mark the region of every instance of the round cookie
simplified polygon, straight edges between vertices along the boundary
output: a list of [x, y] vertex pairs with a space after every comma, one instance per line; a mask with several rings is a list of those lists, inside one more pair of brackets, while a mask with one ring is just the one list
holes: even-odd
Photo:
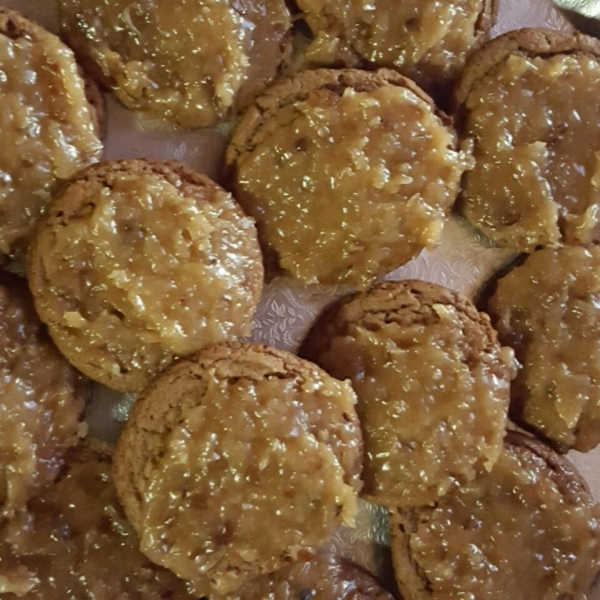
[[114, 465], [115, 484], [128, 517], [141, 538], [141, 549], [154, 563], [163, 565], [191, 583], [197, 594], [232, 593], [258, 575], [271, 573], [289, 564], [308, 559], [317, 548], [328, 542], [338, 525], [354, 523], [362, 462], [362, 441], [354, 404], [356, 399], [349, 384], [336, 381], [314, 365], [285, 352], [255, 344], [225, 343], [206, 348], [193, 358], [179, 361], [155, 380], [137, 400], [117, 446]]
[[322, 65], [373, 66], [396, 68], [428, 89], [441, 92], [458, 78], [470, 53], [486, 39], [493, 24], [495, 8], [493, 0], [408, 0], [393, 4], [386, 0], [377, 0], [367, 3], [362, 0], [296, 0], [315, 38], [307, 50], [307, 59]]
[[164, 0], [60, 0], [62, 33], [85, 66], [129, 108], [183, 127], [198, 127], [211, 126], [232, 116], [234, 112], [245, 106], [273, 80], [288, 59], [291, 39], [290, 35], [291, 21], [285, 0], [248, 0], [241, 5], [235, 0], [212, 2], [205, 0], [179, 0], [175, 3]]
[[262, 259], [253, 220], [245, 216], [232, 197], [205, 176], [191, 172], [178, 163], [148, 160], [103, 162], [83, 172], [55, 197], [31, 247], [28, 276], [38, 311], [60, 350], [75, 366], [91, 378], [117, 390], [127, 392], [140, 390], [156, 372], [168, 365], [175, 357], [193, 353], [208, 344], [248, 333], [262, 289], [263, 277]]
[[2, 106], [0, 113], [0, 230], [0, 264], [8, 257], [23, 254], [36, 224], [57, 188], [59, 180], [68, 179], [82, 168], [98, 160], [102, 153], [102, 144], [99, 138], [104, 124], [102, 98], [96, 86], [82, 77], [72, 52], [57, 37], [13, 11], [0, 7], [0, 102]]
[[99, 598], [127, 600], [192, 600], [183, 582], [166, 570], [154, 565], [139, 552], [137, 537], [122, 512], [111, 479], [111, 447], [96, 440], [87, 440], [69, 453], [66, 465], [58, 482], [30, 502], [27, 518], [13, 522], [0, 531], [0, 582], [0, 590], [3, 600], [62, 600], [66, 598]]
[[498, 281], [495, 291], [488, 301], [487, 308], [502, 342], [514, 348], [518, 361], [522, 365], [511, 387], [511, 415], [516, 421], [542, 435], [559, 450], [564, 452], [573, 449], [583, 452], [590, 451], [600, 443], [600, 285], [600, 247], [570, 247], [540, 250], [528, 256], [522, 265], [516, 267]]
[[478, 312], [469, 300], [446, 288], [419, 281], [384, 282], [367, 292], [346, 297], [325, 311], [309, 333], [300, 354], [315, 362], [337, 379], [350, 379], [358, 398], [357, 409], [365, 441], [364, 498], [387, 507], [423, 505], [434, 501], [448, 490], [455, 481], [467, 483], [483, 470], [490, 470], [501, 452], [509, 400], [509, 384], [512, 356], [509, 350], [501, 347], [486, 315]]
[[461, 207], [466, 218], [497, 244], [524, 252], [531, 252], [537, 247], [555, 247], [562, 242], [570, 244], [599, 242], [597, 206], [599, 201], [600, 106], [596, 100], [600, 91], [600, 41], [580, 34], [571, 35], [540, 29], [525, 29], [509, 33], [492, 41], [473, 56], [458, 87], [457, 98], [461, 105], [462, 134], [474, 140], [475, 168], [466, 175]]
[[581, 476], [569, 462], [532, 438], [513, 432], [507, 435], [504, 451], [491, 473], [483, 474], [474, 482], [455, 489], [431, 507], [398, 510], [392, 517], [392, 555], [396, 577], [401, 592], [406, 600], [447, 600], [459, 597], [493, 600], [504, 598], [515, 600], [573, 600], [587, 597], [600, 568], [600, 512]]
[[83, 409], [83, 382], [78, 374], [58, 352], [47, 335], [35, 312], [26, 284], [12, 275], [0, 275], [0, 517], [11, 517], [24, 508], [27, 501], [43, 487], [55, 479], [63, 463], [64, 452], [79, 441], [80, 420]]
[[311, 560], [304, 563], [298, 563], [280, 570], [268, 576], [262, 576], [244, 585], [238, 594], [227, 595], [227, 600], [376, 600], [393, 600], [393, 596], [383, 589], [379, 583], [366, 571], [346, 560], [331, 554], [320, 554]]
[[256, 218], [263, 247], [270, 262], [284, 272], [305, 283], [345, 283], [365, 287], [376, 278], [409, 261], [423, 249], [438, 242], [447, 213], [455, 201], [463, 171], [470, 165], [470, 157], [458, 149], [450, 120], [436, 109], [431, 99], [411, 81], [391, 70], [368, 71], [319, 69], [300, 73], [275, 85], [256, 101], [239, 123], [226, 154], [226, 160], [237, 197], [247, 212]]

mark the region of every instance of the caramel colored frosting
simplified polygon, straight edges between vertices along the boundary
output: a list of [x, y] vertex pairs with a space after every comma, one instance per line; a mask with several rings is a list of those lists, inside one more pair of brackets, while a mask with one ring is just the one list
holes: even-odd
[[541, 458], [526, 450], [508, 446], [492, 471], [441, 499], [435, 506], [417, 510], [415, 530], [410, 539], [410, 550], [415, 566], [428, 581], [431, 600], [454, 600], [459, 597], [481, 600], [495, 600], [500, 597], [515, 600], [557, 600], [561, 598], [585, 600], [599, 567], [599, 513], [590, 496], [574, 484], [559, 487], [552, 467]]
[[555, 246], [562, 241], [569, 243], [588, 243], [600, 240], [600, 143], [598, 133], [600, 118], [600, 106], [596, 100], [600, 91], [600, 65], [597, 58], [576, 54], [533, 58], [511, 55], [486, 76], [475, 83], [466, 102], [467, 117], [466, 130], [475, 140], [476, 167], [466, 178], [464, 210], [466, 217], [498, 244], [530, 253], [538, 246]]
[[[141, 549], [152, 560], [193, 583], [198, 594], [210, 589], [222, 594], [235, 591], [251, 578], [310, 556], [315, 549], [328, 541], [339, 523], [353, 524], [356, 510], [356, 490], [359, 484], [356, 462], [360, 455], [360, 437], [355, 422], [345, 415], [353, 415], [355, 397], [349, 385], [315, 372], [311, 379], [270, 377], [259, 382], [244, 378], [230, 381], [219, 380], [213, 372], [209, 374], [208, 387], [201, 404], [187, 411], [171, 434], [158, 466], [152, 470], [143, 495]], [[192, 384], [185, 386], [185, 394], [195, 393]]]
[[455, 149], [454, 135], [434, 112], [430, 104], [410, 88], [385, 85], [370, 91], [356, 91], [348, 86], [341, 95], [325, 87], [307, 92], [306, 98], [281, 106], [261, 127], [261, 142], [241, 155], [237, 163], [237, 188], [239, 201], [256, 219], [266, 248], [277, 256], [280, 268], [305, 283], [344, 283], [366, 287], [377, 277], [409, 261], [424, 248], [436, 246], [443, 228], [446, 214], [454, 202], [462, 174], [470, 163], [466, 154]]
[[[448, 490], [455, 481], [470, 482], [481, 470], [490, 470], [502, 449], [509, 392], [509, 373], [512, 362], [512, 354], [496, 342], [488, 323], [476, 322], [477, 312], [469, 314], [440, 299], [440, 303], [433, 303], [430, 316], [425, 309], [411, 316], [389, 311], [385, 321], [377, 323], [367, 318], [361, 323], [346, 323], [343, 331], [332, 337], [325, 351], [315, 357], [318, 363], [336, 378], [349, 378], [358, 397], [357, 412], [361, 422], [365, 443], [364, 495], [368, 500], [388, 506], [420, 506], [434, 501]], [[418, 294], [406, 294], [406, 306], [418, 299]]]
[[227, 595], [227, 600], [390, 600], [394, 599], [371, 576], [357, 566], [331, 554], [320, 554], [311, 560], [284, 568], [268, 576], [262, 576], [244, 585], [238, 594]]
[[44, 332], [35, 312], [25, 285], [10, 278], [6, 284], [0, 284], [0, 517], [11, 517], [23, 508], [30, 497], [55, 478], [62, 464], [64, 452], [78, 441], [80, 416], [83, 409], [80, 378], [58, 352]]
[[185, 127], [211, 126], [248, 102], [274, 78], [284, 58], [284, 48], [290, 26], [290, 17], [284, 0], [180, 0], [173, 2], [166, 0], [61, 0], [63, 30], [73, 46], [95, 64], [123, 104], [132, 109], [142, 111]]
[[600, 248], [565, 247], [560, 249], [545, 249], [530, 255], [522, 266], [517, 267], [499, 281], [496, 292], [489, 302], [488, 307], [503, 342], [513, 347], [522, 368], [512, 386], [513, 406], [516, 418], [541, 433], [563, 450], [574, 448], [580, 451], [589, 451], [600, 443]]
[[326, 65], [341, 63], [350, 66], [362, 60], [378, 66], [395, 67], [422, 83], [431, 85], [441, 78], [449, 80], [455, 79], [464, 66], [468, 53], [475, 45], [479, 36], [478, 23], [484, 9], [484, 0], [404, 0], [396, 3], [384, 0], [298, 0], [298, 4], [316, 38], [308, 48], [308, 58], [314, 62]]
[[71, 459], [61, 480], [30, 502], [28, 515], [4, 528], [0, 533], [0, 591], [3, 600], [63, 600], [67, 598], [102, 600], [187, 600], [193, 598], [185, 591], [185, 585], [171, 573], [154, 565], [138, 551], [138, 539], [122, 512], [111, 480], [109, 455], [92, 450], [78, 450], [71, 454]]
[[[24, 251], [35, 226], [56, 188], [59, 179], [67, 179], [82, 168], [99, 159], [102, 153], [102, 145], [97, 136], [94, 118], [85, 96], [84, 85], [72, 52], [57, 37], [29, 22], [25, 30], [11, 36], [0, 29], [0, 140], [0, 254], [10, 255]], [[0, 22], [5, 14], [0, 10]]]
[[[130, 172], [123, 170], [111, 174], [109, 184], [82, 188], [84, 196], [77, 214], [63, 223], [59, 214], [56, 225], [52, 220], [38, 241], [37, 256], [44, 278], [44, 289], [38, 290], [36, 303], [60, 349], [80, 369], [97, 380], [99, 371], [107, 375], [105, 383], [123, 391], [139, 389], [155, 373], [171, 362], [175, 356], [187, 355], [212, 342], [248, 334], [262, 287], [262, 263], [253, 220], [243, 215], [231, 196], [215, 185], [190, 185], [178, 178], [169, 180], [151, 172]], [[79, 193], [76, 181], [62, 196], [65, 204]], [[87, 364], [94, 352], [93, 369]]]

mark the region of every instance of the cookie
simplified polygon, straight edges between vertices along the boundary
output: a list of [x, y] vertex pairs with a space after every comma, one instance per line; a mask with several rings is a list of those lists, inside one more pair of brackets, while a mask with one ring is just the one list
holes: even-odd
[[37, 223], [61, 180], [70, 178], [80, 169], [100, 159], [102, 152], [100, 136], [104, 126], [104, 115], [102, 98], [96, 86], [82, 77], [72, 51], [55, 36], [16, 12], [0, 7], [0, 72], [4, 75], [0, 79], [0, 136], [2, 140], [0, 151], [0, 264], [9, 257], [22, 255]]
[[365, 288], [376, 278], [409, 261], [424, 248], [436, 245], [444, 225], [446, 214], [454, 203], [462, 174], [470, 163], [468, 154], [458, 150], [451, 121], [436, 109], [431, 99], [411, 81], [391, 70], [368, 71], [320, 69], [302, 72], [273, 86], [253, 104], [238, 124], [226, 153], [226, 162], [236, 196], [246, 211], [256, 218], [262, 244], [272, 270], [279, 270], [307, 284], [352, 284]]
[[36, 314], [26, 283], [10, 275], [0, 275], [0, 427], [0, 522], [5, 518], [10, 518], [23, 509], [30, 498], [55, 479], [62, 465], [65, 452], [79, 441], [80, 421], [84, 403], [84, 387], [82, 379], [55, 348]]
[[29, 503], [27, 518], [10, 524], [0, 531], [0, 553], [5, 560], [0, 560], [0, 592], [4, 600], [49, 600], [69, 598], [118, 598], [124, 600], [161, 600], [167, 598], [174, 600], [191, 600], [182, 581], [166, 570], [155, 566], [139, 552], [137, 538], [120, 507], [110, 475], [112, 449], [102, 442], [89, 439], [71, 451], [59, 481]]
[[495, 290], [487, 304], [487, 309], [499, 334], [500, 340], [514, 349], [521, 367], [511, 388], [511, 415], [517, 422], [543, 436], [561, 452], [573, 449], [583, 452], [590, 451], [600, 443], [600, 307], [597, 302], [600, 291], [600, 248], [594, 246], [589, 248], [573, 247], [540, 250], [528, 256], [522, 265], [516, 267], [498, 281]]
[[597, 215], [600, 139], [600, 107], [596, 101], [600, 88], [600, 41], [580, 34], [572, 35], [540, 29], [522, 29], [493, 40], [473, 56], [458, 87], [457, 98], [461, 105], [462, 134], [473, 140], [476, 167], [465, 176], [465, 187], [460, 205], [464, 216], [496, 244], [524, 252], [531, 252], [539, 247], [555, 247], [561, 244], [593, 243], [600, 240]]
[[207, 348], [190, 359], [181, 360], [157, 378], [137, 400], [117, 446], [114, 467], [115, 485], [128, 517], [141, 539], [141, 550], [155, 563], [166, 567], [191, 583], [197, 595], [234, 592], [249, 580], [311, 557], [316, 549], [328, 541], [340, 523], [354, 524], [362, 461], [362, 440], [354, 407], [355, 397], [349, 384], [336, 381], [315, 366], [288, 353], [256, 344], [225, 343]]
[[272, 81], [289, 58], [291, 19], [284, 0], [252, 0], [241, 5], [237, 1], [209, 2], [202, 0], [180, 0], [174, 3], [163, 0], [127, 2], [120, 0], [60, 0], [62, 34], [87, 69], [127, 107], [183, 127], [206, 127], [226, 119], [245, 106]]
[[246, 217], [233, 198], [207, 177], [192, 172], [179, 163], [167, 161], [133, 160], [101, 163], [80, 174], [57, 195], [37, 233], [30, 254], [28, 275], [38, 311], [62, 353], [82, 372], [113, 389], [126, 392], [137, 391], [177, 356], [189, 355], [207, 344], [247, 334], [262, 290], [263, 274], [262, 260], [253, 219]]
[[348, 296], [325, 311], [308, 334], [299, 353], [323, 368], [334, 377], [351, 381], [358, 398], [357, 409], [365, 440], [364, 498], [387, 507], [422, 505], [433, 502], [456, 482], [468, 483], [481, 471], [490, 470], [501, 452], [509, 399], [509, 382], [513, 353], [501, 347], [486, 315], [478, 312], [471, 302], [459, 294], [437, 285], [420, 281], [401, 281], [381, 283], [369, 291]]
[[444, 2], [433, 0], [410, 0], [395, 4], [382, 0], [366, 3], [361, 0], [334, 0], [326, 2], [319, 0], [296, 0], [314, 37], [307, 51], [308, 59], [320, 65], [373, 66], [394, 68], [417, 81], [426, 89], [436, 92], [447, 91], [460, 74], [470, 53], [485, 41], [494, 22], [496, 4], [491, 0], [448, 0]]
[[490, 600], [498, 598], [560, 600], [587, 598], [600, 567], [600, 512], [582, 478], [571, 464], [538, 441], [517, 433], [508, 433], [504, 451], [491, 473], [483, 474], [474, 482], [455, 489], [432, 506], [398, 510], [392, 517], [392, 555], [399, 588], [406, 600], [443, 600], [460, 597]]
[[383, 589], [373, 577], [361, 568], [346, 560], [331, 554], [320, 554], [311, 560], [284, 568], [268, 576], [262, 576], [244, 585], [239, 594], [228, 595], [226, 600], [393, 600], [393, 596]]

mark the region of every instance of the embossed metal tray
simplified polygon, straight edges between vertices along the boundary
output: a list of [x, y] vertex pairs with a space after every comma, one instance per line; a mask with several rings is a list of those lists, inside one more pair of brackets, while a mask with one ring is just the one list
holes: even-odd
[[[124, 108], [108, 96], [108, 134], [104, 158], [113, 159], [148, 157], [179, 160], [198, 171], [217, 178], [221, 156], [227, 140], [228, 126], [204, 130], [175, 131], [155, 122], [142, 119]], [[388, 279], [416, 278], [439, 283], [471, 296], [475, 295], [492, 274], [513, 257], [512, 252], [492, 247], [456, 217], [446, 227], [441, 245], [433, 251], [426, 251], [421, 256], [389, 275]], [[318, 286], [309, 288], [281, 277], [267, 286], [256, 317], [253, 339], [294, 352], [323, 307], [348, 290], [342, 288]], [[362, 502], [356, 529], [342, 528], [331, 542], [335, 550], [350, 558], [390, 583], [393, 579], [389, 563], [387, 518], [385, 511]], [[550, 0], [499, 0], [498, 19], [492, 33], [496, 36], [509, 30], [524, 27], [538, 26], [568, 31], [572, 27]], [[111, 441], [115, 440], [134, 398], [108, 390], [97, 385], [86, 415], [91, 434]], [[57, 31], [58, 18], [55, 0], [0, 0], [2, 4], [19, 11], [53, 31]], [[600, 500], [600, 448], [589, 454], [570, 453], [570, 457], [590, 484], [596, 498]], [[561, 4], [579, 8], [586, 3], [600, 8], [599, 0], [560, 0]], [[589, 600], [600, 600], [599, 588]]]

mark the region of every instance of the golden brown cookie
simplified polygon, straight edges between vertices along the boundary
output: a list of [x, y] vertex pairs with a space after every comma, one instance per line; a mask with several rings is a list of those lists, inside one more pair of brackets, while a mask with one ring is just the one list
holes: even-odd
[[68, 179], [82, 168], [98, 160], [102, 153], [102, 144], [99, 138], [104, 126], [102, 98], [96, 86], [82, 77], [72, 52], [57, 37], [13, 11], [0, 7], [0, 114], [0, 253], [0, 264], [7, 256], [18, 255], [24, 252], [36, 224], [57, 188], [59, 180]]
[[585, 482], [571, 464], [538, 441], [511, 431], [507, 436], [504, 451], [491, 473], [482, 474], [475, 482], [456, 488], [434, 505], [422, 508], [398, 510], [392, 517], [392, 553], [396, 577], [405, 600], [448, 600], [461, 597], [488, 600], [507, 598], [514, 600], [574, 600], [586, 598], [600, 569], [600, 512]]
[[412, 0], [392, 3], [387, 0], [377, 0], [366, 3], [362, 0], [296, 0], [306, 21], [315, 36], [307, 51], [307, 58], [321, 65], [391, 67], [416, 80], [428, 90], [442, 91], [458, 78], [470, 53], [487, 39], [495, 18], [495, 2], [491, 0]]
[[55, 479], [63, 463], [64, 452], [79, 441], [80, 421], [84, 403], [83, 380], [58, 352], [47, 335], [35, 312], [26, 282], [9, 275], [0, 275], [0, 523], [4, 517], [11, 517], [24, 508], [27, 501], [43, 487]]
[[58, 482], [29, 503], [27, 517], [12, 523], [0, 530], [0, 590], [3, 600], [62, 600], [66, 597], [79, 599], [88, 598], [130, 600], [191, 600], [182, 581], [166, 570], [155, 566], [139, 552], [137, 537], [122, 512], [111, 479], [111, 447], [96, 440], [87, 440], [69, 453], [66, 465]]
[[600, 91], [600, 41], [580, 34], [574, 35], [539, 29], [523, 29], [495, 39], [475, 54], [469, 62], [457, 90], [457, 99], [461, 104], [462, 135], [474, 140], [475, 168], [466, 175], [461, 207], [466, 218], [497, 244], [530, 253], [537, 247], [554, 247], [563, 242], [569, 244], [598, 242], [600, 190], [600, 106], [596, 100]]
[[237, 198], [248, 213], [256, 218], [263, 247], [270, 261], [282, 271], [306, 283], [346, 283], [365, 287], [376, 278], [409, 261], [423, 249], [438, 242], [447, 213], [455, 201], [462, 173], [471, 162], [467, 154], [458, 150], [451, 121], [436, 109], [431, 99], [411, 81], [391, 70], [368, 71], [320, 69], [302, 72], [275, 85], [256, 101], [239, 123], [226, 154], [226, 160]]
[[559, 450], [565, 452], [572, 449], [584, 452], [592, 450], [600, 441], [600, 247], [572, 247], [540, 250], [527, 257], [523, 264], [515, 268], [497, 282], [496, 290], [488, 301], [487, 307], [502, 342], [514, 348], [518, 360], [522, 367], [511, 387], [512, 402], [511, 415], [516, 421], [542, 435]]
[[244, 585], [238, 594], [227, 595], [227, 600], [388, 600], [393, 600], [393, 596], [383, 589], [379, 583], [368, 573], [353, 563], [331, 554], [320, 554], [309, 561], [284, 568], [270, 575], [262, 576]]
[[346, 297], [325, 311], [308, 335], [300, 351], [302, 356], [312, 360], [338, 379], [350, 379], [358, 397], [357, 409], [365, 439], [364, 498], [389, 507], [423, 505], [434, 501], [448, 490], [455, 481], [466, 483], [482, 471], [491, 469], [501, 452], [509, 399], [509, 383], [512, 354], [500, 346], [486, 314], [479, 313], [470, 301], [449, 289], [419, 280], [381, 283], [367, 292]]
[[62, 33], [87, 69], [104, 85], [115, 93], [118, 99], [127, 107], [184, 127], [198, 127], [211, 126], [230, 117], [238, 110], [249, 104], [276, 76], [289, 55], [291, 19], [284, 0], [226, 0], [218, 2], [203, 0], [179, 0], [175, 3], [164, 0], [134, 1], [112, 0], [60, 0]]
[[168, 161], [132, 160], [100, 163], [72, 180], [53, 201], [34, 241], [30, 255], [28, 276], [38, 311], [60, 350], [75, 366], [95, 380], [119, 391], [139, 391], [155, 373], [169, 364], [175, 357], [190, 354], [210, 343], [247, 334], [262, 290], [263, 266], [253, 219], [246, 217], [233, 198], [208, 178], [190, 171], [181, 164]]
[[336, 381], [314, 365], [285, 352], [255, 344], [225, 343], [209, 347], [194, 357], [179, 361], [155, 380], [136, 401], [117, 448], [114, 466], [115, 485], [128, 517], [141, 538], [141, 549], [155, 564], [161, 564], [192, 583], [197, 594], [214, 591], [222, 594], [234, 592], [251, 579], [310, 557], [316, 549], [328, 541], [340, 523], [353, 524], [362, 463], [362, 440], [354, 407], [355, 397], [349, 384]]

